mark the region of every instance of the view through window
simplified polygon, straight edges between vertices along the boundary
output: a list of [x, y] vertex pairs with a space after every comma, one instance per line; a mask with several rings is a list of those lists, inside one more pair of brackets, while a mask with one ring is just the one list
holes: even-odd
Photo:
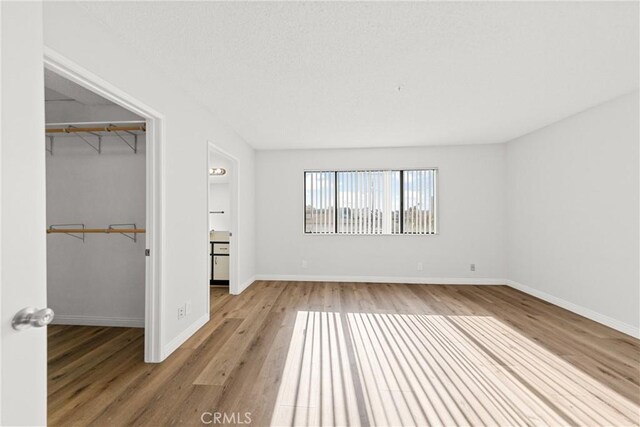
[[411, 234], [435, 234], [437, 230], [437, 169], [394, 170], [313, 171], [306, 171], [304, 175], [305, 199], [305, 233], [314, 234], [357, 234], [376, 235]]

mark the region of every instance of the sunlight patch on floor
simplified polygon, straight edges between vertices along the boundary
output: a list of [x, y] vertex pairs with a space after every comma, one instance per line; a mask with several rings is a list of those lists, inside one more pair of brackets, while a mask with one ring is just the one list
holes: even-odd
[[280, 387], [272, 418], [272, 425], [282, 426], [329, 425], [514, 425], [638, 425], [640, 407], [604, 386], [577, 368], [490, 316], [458, 316], [298, 311]]

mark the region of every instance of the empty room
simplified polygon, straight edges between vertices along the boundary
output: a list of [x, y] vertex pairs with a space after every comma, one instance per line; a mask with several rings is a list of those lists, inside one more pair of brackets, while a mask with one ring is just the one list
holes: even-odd
[[5, 426], [531, 426], [640, 426], [640, 1], [379, 1], [0, 1], [0, 425]]

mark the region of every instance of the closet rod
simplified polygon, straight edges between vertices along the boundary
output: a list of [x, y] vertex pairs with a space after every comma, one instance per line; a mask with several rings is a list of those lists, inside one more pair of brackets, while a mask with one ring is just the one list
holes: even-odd
[[145, 125], [121, 126], [108, 125], [103, 127], [94, 127], [80, 128], [74, 127], [52, 128], [46, 128], [44, 133], [61, 133], [94, 132], [133, 131], [146, 131]]
[[47, 229], [47, 233], [103, 233], [107, 234], [118, 233], [144, 233], [147, 231], [144, 229], [136, 229], [138, 228], [132, 229], [86, 229], [78, 228], [76, 229]]

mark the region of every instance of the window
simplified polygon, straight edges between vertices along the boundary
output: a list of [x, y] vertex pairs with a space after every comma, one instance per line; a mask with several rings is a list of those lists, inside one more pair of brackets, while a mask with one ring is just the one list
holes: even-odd
[[368, 170], [346, 171], [308, 171], [304, 172], [305, 198], [305, 233], [314, 234], [355, 234], [378, 235], [417, 234], [435, 234], [437, 230], [437, 198], [436, 193], [437, 169], [416, 169], [414, 170]]

